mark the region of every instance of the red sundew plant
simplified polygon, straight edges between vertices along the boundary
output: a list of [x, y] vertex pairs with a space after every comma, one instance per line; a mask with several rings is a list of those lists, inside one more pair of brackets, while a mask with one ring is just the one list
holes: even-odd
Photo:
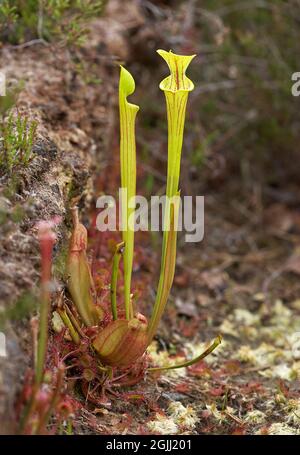
[[[54, 371], [45, 370], [48, 346], [48, 320], [50, 311], [51, 295], [51, 281], [52, 251], [56, 238], [52, 229], [54, 225], [58, 223], [58, 218], [50, 222], [41, 222], [37, 224], [41, 255], [41, 279], [40, 308], [38, 326], [36, 324], [36, 320], [32, 319], [32, 329], [34, 337], [34, 372], [29, 372], [19, 401], [17, 410], [20, 416], [19, 429], [19, 433], [28, 434], [45, 434], [50, 417], [55, 413], [57, 417], [57, 425], [60, 420], [59, 415], [62, 414], [58, 409], [65, 400], [62, 393], [65, 374], [65, 367], [63, 362], [58, 362]], [[70, 412], [72, 406], [69, 406]]]
[[[134, 247], [134, 230], [129, 221], [134, 210], [128, 201], [136, 196], [136, 165], [135, 120], [139, 107], [127, 101], [127, 97], [135, 92], [135, 84], [133, 76], [121, 66], [119, 88], [121, 187], [127, 191], [122, 193], [121, 208], [123, 228], [122, 233], [122, 241], [116, 245], [112, 263], [110, 286], [110, 305], [99, 304], [99, 288], [95, 284], [86, 252], [88, 240], [86, 228], [80, 223], [77, 208], [72, 208], [73, 228], [66, 266], [66, 285], [71, 300], [63, 292], [58, 299], [56, 311], [64, 327], [63, 331], [55, 337], [53, 346], [48, 346], [48, 353], [56, 370], [56, 393], [51, 388], [44, 400], [46, 404], [43, 412], [38, 412], [38, 396], [44, 389], [46, 364], [51, 361], [46, 359], [50, 300], [49, 284], [50, 280], [51, 256], [54, 239], [49, 228], [42, 230], [40, 235], [42, 259], [42, 286], [38, 344], [35, 369], [35, 380], [23, 416], [22, 431], [39, 433], [43, 431], [53, 410], [59, 408], [60, 392], [62, 377], [78, 382], [86, 399], [98, 405], [108, 403], [107, 393], [116, 396], [120, 387], [134, 385], [144, 378], [146, 371], [150, 372], [191, 366], [211, 353], [221, 343], [221, 336], [217, 337], [205, 351], [195, 358], [172, 366], [158, 367], [149, 364], [147, 349], [156, 333], [167, 302], [172, 285], [175, 271], [178, 212], [179, 208], [179, 186], [180, 165], [186, 107], [189, 93], [194, 87], [192, 81], [185, 75], [187, 68], [194, 56], [181, 56], [159, 49], [158, 54], [167, 62], [171, 74], [161, 82], [160, 87], [165, 93], [168, 122], [168, 159], [166, 199], [160, 275], [155, 302], [149, 322], [146, 317], [134, 308], [131, 285]], [[123, 261], [123, 297], [118, 290], [121, 261]]]

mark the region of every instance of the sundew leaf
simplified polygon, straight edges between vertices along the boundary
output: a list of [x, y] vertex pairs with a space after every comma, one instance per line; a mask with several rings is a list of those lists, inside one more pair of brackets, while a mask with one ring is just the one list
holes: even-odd
[[122, 225], [122, 238], [125, 245], [123, 258], [124, 268], [124, 298], [126, 319], [133, 318], [133, 310], [130, 297], [131, 291], [131, 282], [133, 262], [134, 240], [134, 226], [130, 226], [130, 220], [134, 210], [134, 204], [129, 205], [129, 201], [133, 202], [136, 195], [136, 154], [135, 131], [135, 123], [136, 115], [139, 109], [137, 105], [132, 104], [127, 101], [127, 96], [131, 95], [135, 89], [135, 83], [133, 77], [126, 69], [121, 66], [119, 85], [119, 101], [120, 123], [120, 154], [122, 194], [121, 201]]

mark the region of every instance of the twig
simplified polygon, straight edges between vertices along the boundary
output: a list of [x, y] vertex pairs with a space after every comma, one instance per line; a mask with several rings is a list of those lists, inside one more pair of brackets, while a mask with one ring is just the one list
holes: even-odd
[[222, 412], [226, 413], [225, 414], [233, 420], [240, 425], [243, 425], [244, 423], [243, 421], [232, 414], [226, 410]]
[[42, 44], [46, 46], [49, 46], [49, 42], [48, 44], [44, 39], [40, 38], [39, 38], [17, 45], [12, 45], [8, 47], [11, 49], [22, 49], [33, 46], [34, 45], [38, 44]]
[[44, 4], [44, 0], [39, 0], [38, 20], [37, 28], [37, 32], [39, 39], [43, 39], [43, 20]]

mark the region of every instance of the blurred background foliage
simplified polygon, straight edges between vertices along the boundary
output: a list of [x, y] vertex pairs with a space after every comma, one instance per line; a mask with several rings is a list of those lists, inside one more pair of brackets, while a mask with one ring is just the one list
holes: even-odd
[[93, 18], [99, 16], [102, 12], [105, 0], [1, 0], [0, 5], [0, 40], [7, 41], [16, 44], [22, 43], [32, 39], [40, 39], [48, 41], [59, 41], [64, 44], [82, 44], [86, 36], [88, 30], [86, 26], [88, 21]]
[[[291, 95], [292, 73], [300, 70], [299, 53], [300, 31], [300, 2], [296, 0], [249, 1], [217, 0], [188, 0], [184, 1], [160, 1], [142, 2], [149, 19], [154, 18], [158, 25], [148, 40], [149, 56], [165, 38], [164, 46], [178, 53], [195, 53], [199, 56], [190, 67], [189, 74], [197, 87], [190, 95], [183, 161], [184, 169], [181, 186], [189, 192], [209, 191], [226, 191], [238, 198], [246, 198], [255, 205], [263, 205], [272, 201], [282, 201], [297, 205], [300, 193], [295, 191], [295, 185], [299, 182], [298, 167], [295, 163], [299, 162], [300, 100]], [[153, 71], [158, 71], [160, 77], [164, 77], [167, 72], [163, 63], [159, 62], [159, 58], [148, 62], [144, 52], [142, 60], [152, 66], [146, 75], [142, 66], [139, 73], [148, 89], [139, 95], [142, 108], [141, 120], [144, 130], [141, 139], [142, 147], [160, 161], [166, 152], [160, 149], [156, 126], [161, 126], [164, 136], [167, 128], [162, 98], [152, 91]], [[142, 53], [136, 37], [137, 53]], [[155, 113], [162, 107], [159, 117]]]

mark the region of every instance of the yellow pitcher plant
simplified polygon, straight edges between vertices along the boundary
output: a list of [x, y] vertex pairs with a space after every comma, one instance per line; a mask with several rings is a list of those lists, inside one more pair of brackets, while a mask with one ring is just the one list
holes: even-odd
[[[160, 84], [160, 89], [164, 92], [166, 101], [168, 125], [168, 157], [166, 199], [160, 276], [155, 302], [149, 323], [144, 315], [138, 313], [134, 313], [131, 298], [131, 281], [133, 264], [134, 242], [134, 228], [132, 221], [135, 209], [134, 202], [136, 194], [136, 156], [135, 125], [136, 115], [139, 109], [137, 105], [129, 103], [127, 97], [133, 94], [135, 89], [135, 83], [133, 77], [125, 68], [121, 67], [119, 86], [120, 137], [120, 159], [122, 195], [121, 199], [122, 227], [122, 242], [117, 245], [113, 261], [111, 289], [111, 303], [112, 321], [99, 331], [93, 342], [93, 346], [97, 353], [103, 365], [115, 367], [127, 367], [138, 359], [142, 357], [155, 335], [166, 305], [172, 285], [175, 271], [176, 256], [177, 229], [180, 199], [179, 187], [180, 165], [184, 131], [186, 109], [189, 92], [193, 90], [194, 84], [186, 75], [187, 68], [196, 55], [184, 56], [158, 49], [158, 54], [163, 58], [169, 67], [170, 73]], [[85, 264], [84, 271], [87, 285], [80, 290], [82, 284], [78, 276], [78, 267], [68, 267], [70, 283], [69, 287], [75, 304], [86, 325], [95, 324], [95, 312], [91, 310], [91, 278]], [[117, 279], [119, 271], [119, 264], [122, 257], [124, 273], [124, 296], [125, 318], [118, 318], [117, 305]], [[220, 335], [205, 351], [195, 358], [180, 364], [159, 369], [179, 368], [191, 365], [205, 357], [210, 353], [221, 343]], [[70, 249], [69, 258], [75, 253], [74, 248]], [[78, 229], [77, 219], [74, 227]], [[83, 308], [85, 300], [87, 308]], [[156, 367], [148, 370], [157, 370]]]

